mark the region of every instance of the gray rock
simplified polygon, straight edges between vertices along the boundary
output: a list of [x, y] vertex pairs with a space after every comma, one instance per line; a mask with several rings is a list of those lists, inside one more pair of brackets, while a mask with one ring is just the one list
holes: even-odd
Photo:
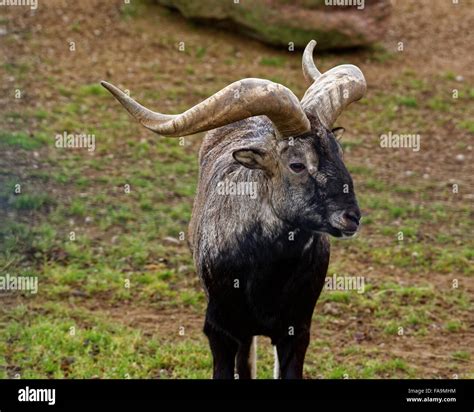
[[193, 1], [185, 0], [155, 0], [160, 4], [170, 8], [176, 9], [187, 18], [222, 27], [231, 31], [238, 31], [273, 45], [283, 45], [287, 47], [292, 43], [299, 48], [304, 47], [312, 38], [317, 40], [319, 49], [336, 49], [369, 45], [379, 40], [388, 27], [387, 20], [390, 15], [392, 6], [390, 0], [365, 0], [363, 9], [358, 9], [357, 1], [352, 0], [353, 6], [338, 6], [341, 0], [280, 0], [236, 1], [208, 0]]

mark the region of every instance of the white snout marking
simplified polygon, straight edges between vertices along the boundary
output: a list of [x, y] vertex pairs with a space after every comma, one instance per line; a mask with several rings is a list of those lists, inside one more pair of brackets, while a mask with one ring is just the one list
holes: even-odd
[[345, 220], [343, 217], [345, 211], [339, 211], [331, 214], [329, 218], [329, 222], [333, 227], [337, 229], [344, 230], [345, 228]]
[[[346, 229], [346, 227], [347, 223], [343, 216], [345, 212], [345, 210], [332, 213], [329, 218], [329, 222], [333, 227], [342, 231], [343, 233]], [[349, 239], [354, 238], [358, 233], [360, 228], [359, 224], [355, 232], [349, 235], [347, 234], [342, 233], [341, 239]]]

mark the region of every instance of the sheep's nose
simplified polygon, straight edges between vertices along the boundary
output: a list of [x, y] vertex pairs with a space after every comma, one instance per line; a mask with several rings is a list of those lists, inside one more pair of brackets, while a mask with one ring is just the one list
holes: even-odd
[[342, 218], [343, 218], [345, 223], [345, 227], [344, 231], [350, 233], [356, 233], [359, 228], [359, 224], [361, 216], [361, 214], [358, 208], [353, 208], [355, 209], [348, 209], [343, 213]]
[[354, 224], [358, 226], [360, 221], [361, 215], [360, 211], [357, 209], [353, 209], [355, 210], [346, 210], [343, 215], [343, 217], [345, 220], [353, 222]]

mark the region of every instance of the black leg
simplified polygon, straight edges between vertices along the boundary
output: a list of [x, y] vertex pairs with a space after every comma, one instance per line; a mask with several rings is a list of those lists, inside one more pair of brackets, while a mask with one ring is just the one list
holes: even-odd
[[204, 332], [208, 338], [213, 357], [213, 379], [234, 379], [235, 360], [238, 348], [238, 343], [233, 339], [224, 333], [215, 328], [206, 321], [204, 328]]
[[302, 379], [304, 361], [307, 348], [309, 344], [310, 336], [309, 329], [304, 329], [299, 331], [295, 329], [294, 335], [289, 334], [289, 335], [282, 338], [277, 344], [277, 349], [282, 379]]
[[236, 360], [236, 364], [237, 374], [239, 375], [239, 379], [252, 379], [251, 372], [252, 367], [251, 363], [252, 359], [250, 359], [252, 344], [252, 337], [240, 343], [237, 354]]

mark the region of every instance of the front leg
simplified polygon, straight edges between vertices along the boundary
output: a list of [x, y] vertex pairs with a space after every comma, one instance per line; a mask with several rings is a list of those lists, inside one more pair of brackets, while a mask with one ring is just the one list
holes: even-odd
[[239, 379], [256, 379], [256, 336], [241, 340], [237, 354], [236, 361], [236, 367]]
[[233, 339], [223, 332], [214, 327], [206, 320], [204, 328], [204, 332], [208, 338], [213, 357], [213, 379], [234, 379], [235, 360], [238, 348], [238, 343]]
[[277, 343], [277, 351], [280, 369], [280, 375], [282, 379], [302, 379], [303, 375], [303, 368], [306, 351], [310, 340], [310, 333], [309, 327], [298, 330], [296, 327], [294, 330], [294, 334], [289, 333], [288, 335], [280, 339]]

